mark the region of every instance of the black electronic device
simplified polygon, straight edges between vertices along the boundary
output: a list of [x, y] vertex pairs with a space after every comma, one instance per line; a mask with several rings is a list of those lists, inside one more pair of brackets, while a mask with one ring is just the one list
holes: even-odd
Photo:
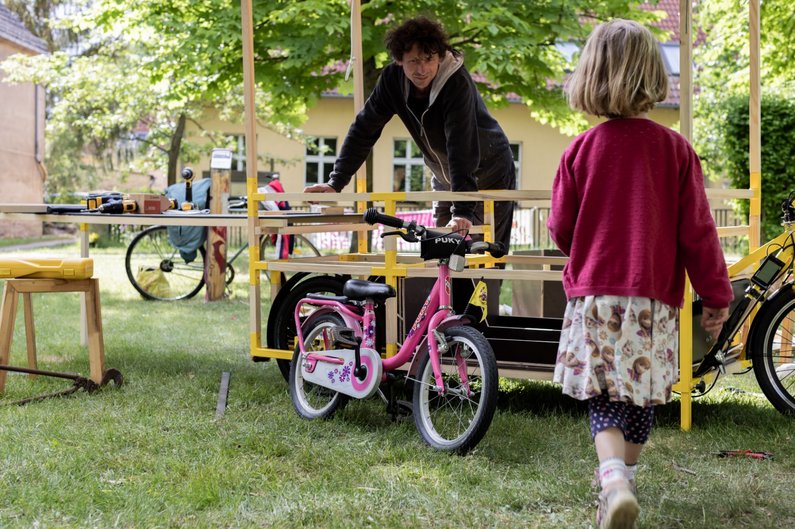
[[763, 289], [769, 288], [786, 264], [772, 255], [767, 255], [760, 264], [759, 267], [751, 278], [752, 282]]

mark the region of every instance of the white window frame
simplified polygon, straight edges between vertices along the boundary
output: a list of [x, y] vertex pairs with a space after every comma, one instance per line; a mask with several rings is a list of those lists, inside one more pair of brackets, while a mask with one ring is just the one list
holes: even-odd
[[[318, 140], [318, 149], [319, 153], [315, 154], [310, 154], [308, 150], [308, 142], [305, 147], [305, 157], [304, 180], [304, 185], [312, 185], [318, 183], [324, 183], [325, 176], [322, 169], [324, 164], [334, 164], [337, 158], [336, 151], [331, 154], [328, 153], [326, 147], [326, 140], [333, 140], [337, 142], [337, 137], [326, 137], [314, 136], [309, 139]], [[317, 166], [318, 182], [308, 182], [307, 177], [307, 169], [310, 164]]]
[[511, 147], [512, 157], [513, 155], [513, 147], [516, 146], [517, 148], [517, 155], [514, 160], [515, 174], [515, 183], [517, 190], [520, 186], [521, 180], [522, 154], [523, 154], [523, 145], [520, 141], [515, 143], [508, 141]]
[[[422, 167], [423, 173], [423, 184], [427, 184], [427, 189], [431, 189], [431, 176], [430, 172], [425, 165], [423, 155], [419, 147], [416, 147], [416, 154], [412, 146], [414, 143], [412, 139], [408, 138], [393, 138], [393, 176], [396, 168], [400, 167], [404, 169], [404, 185], [402, 191], [408, 192], [412, 191], [409, 189], [411, 169], [416, 166]], [[406, 142], [406, 156], [402, 157], [398, 157], [394, 156], [397, 142]]]

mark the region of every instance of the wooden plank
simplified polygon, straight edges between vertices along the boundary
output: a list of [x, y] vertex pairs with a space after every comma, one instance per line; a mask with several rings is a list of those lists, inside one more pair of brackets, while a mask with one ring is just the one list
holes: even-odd
[[47, 213], [47, 204], [31, 203], [26, 204], [0, 204], [0, 212], [5, 213]]
[[[23, 307], [26, 335], [26, 346], [28, 362], [28, 367], [32, 369], [37, 369], [37, 355], [35, 333], [35, 324], [33, 314], [32, 301], [30, 293], [23, 293]], [[31, 374], [29, 378], [34, 379], [35, 375]]]
[[[12, 343], [15, 319], [17, 310], [18, 296], [14, 286], [7, 281], [4, 286], [2, 309], [0, 312], [0, 364], [5, 365], [10, 365], [10, 351]], [[7, 371], [0, 370], [0, 396], [4, 393]]]
[[88, 338], [88, 349], [90, 376], [91, 380], [98, 384], [101, 383], [105, 368], [105, 355], [101, 313], [100, 295], [98, 283], [98, 279], [89, 279], [89, 289], [86, 293], [86, 315]]
[[[225, 282], [227, 263], [227, 226], [209, 226], [207, 232], [205, 266], [205, 302], [214, 301], [224, 298], [226, 286]], [[227, 203], [230, 190], [231, 170], [223, 167], [212, 167], [219, 162], [211, 162], [211, 188], [209, 205], [211, 214], [224, 214], [228, 213]], [[219, 150], [213, 150], [214, 154]]]

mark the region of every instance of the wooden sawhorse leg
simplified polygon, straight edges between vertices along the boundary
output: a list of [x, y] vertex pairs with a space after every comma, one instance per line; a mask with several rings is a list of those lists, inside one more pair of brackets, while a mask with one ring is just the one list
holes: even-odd
[[[89, 355], [90, 379], [97, 384], [101, 384], [105, 368], [105, 357], [101, 315], [101, 307], [98, 280], [94, 278], [79, 280], [45, 279], [10, 279], [5, 282], [2, 310], [0, 314], [0, 364], [9, 365], [11, 346], [18, 302], [18, 293], [23, 296], [25, 317], [28, 367], [37, 369], [37, 354], [35, 342], [35, 331], [31, 298], [31, 293], [70, 292], [83, 292], [83, 306], [86, 315], [88, 351]], [[4, 392], [7, 372], [0, 369], [0, 395]]]

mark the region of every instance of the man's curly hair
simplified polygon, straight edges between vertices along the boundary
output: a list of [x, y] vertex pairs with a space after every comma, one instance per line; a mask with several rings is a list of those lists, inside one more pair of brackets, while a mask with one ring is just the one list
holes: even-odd
[[448, 41], [448, 37], [440, 23], [423, 16], [407, 20], [402, 24], [388, 31], [385, 36], [385, 46], [394, 61], [401, 61], [404, 54], [417, 45], [420, 51], [429, 55], [438, 54], [440, 58], [444, 57], [447, 51], [453, 51]]

